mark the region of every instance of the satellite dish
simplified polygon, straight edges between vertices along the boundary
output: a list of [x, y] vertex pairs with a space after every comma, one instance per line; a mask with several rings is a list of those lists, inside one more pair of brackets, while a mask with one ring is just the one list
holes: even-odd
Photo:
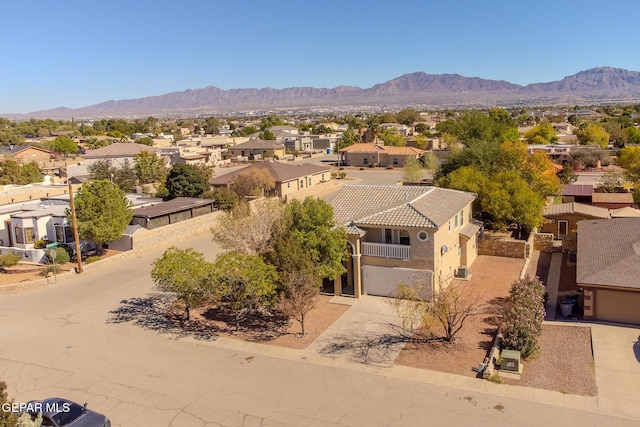
[[447, 251], [448, 253], [449, 248], [445, 245], [444, 244], [441, 248], [441, 254], [444, 255]]

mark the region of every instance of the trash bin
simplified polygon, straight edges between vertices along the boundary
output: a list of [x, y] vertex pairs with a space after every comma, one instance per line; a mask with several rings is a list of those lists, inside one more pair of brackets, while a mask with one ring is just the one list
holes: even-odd
[[574, 301], [569, 299], [565, 299], [560, 302], [561, 306], [561, 313], [563, 317], [569, 317], [571, 316], [573, 311]]

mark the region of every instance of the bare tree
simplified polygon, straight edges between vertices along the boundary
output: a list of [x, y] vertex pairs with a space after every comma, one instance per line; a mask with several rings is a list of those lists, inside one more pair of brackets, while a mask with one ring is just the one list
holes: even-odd
[[278, 309], [283, 312], [286, 316], [291, 317], [300, 323], [301, 329], [301, 336], [305, 336], [305, 320], [307, 315], [317, 304], [319, 300], [320, 288], [320, 283], [317, 275], [307, 271], [294, 271], [286, 274], [284, 284], [285, 288], [278, 303]]
[[275, 199], [257, 200], [250, 204], [241, 204], [222, 217], [216, 227], [212, 227], [213, 240], [219, 243], [223, 248], [249, 255], [263, 254], [269, 246], [273, 224], [281, 218], [283, 207], [279, 200]]
[[435, 289], [431, 290], [430, 284], [415, 282], [407, 284], [400, 284], [396, 294], [396, 298], [394, 302], [403, 321], [403, 327], [412, 330], [420, 329], [432, 339], [438, 339], [448, 342], [452, 342], [457, 334], [462, 328], [466, 320], [482, 313], [482, 298], [477, 294], [471, 292], [466, 284], [449, 280], [436, 279]]

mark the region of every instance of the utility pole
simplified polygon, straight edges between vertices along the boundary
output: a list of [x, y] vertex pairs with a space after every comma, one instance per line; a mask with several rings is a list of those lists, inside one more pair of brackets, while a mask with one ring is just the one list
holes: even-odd
[[71, 216], [72, 222], [72, 227], [74, 236], [76, 252], [77, 262], [77, 273], [82, 273], [81, 251], [78, 232], [74, 201], [73, 196], [73, 189], [70, 180], [68, 184], [69, 185], [70, 205]]

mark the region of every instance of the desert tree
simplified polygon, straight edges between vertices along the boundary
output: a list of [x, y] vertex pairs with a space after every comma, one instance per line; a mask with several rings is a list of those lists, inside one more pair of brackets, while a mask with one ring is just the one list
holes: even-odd
[[240, 323], [246, 314], [253, 310], [260, 310], [272, 306], [276, 303], [277, 295], [276, 285], [277, 273], [274, 266], [265, 263], [259, 255], [249, 255], [233, 251], [219, 256], [213, 264], [210, 279], [210, 295], [214, 300], [227, 307], [234, 313], [236, 330], [240, 329]]
[[186, 321], [190, 321], [191, 315], [191, 308], [197, 308], [209, 298], [208, 280], [212, 265], [206, 261], [203, 254], [191, 249], [182, 250], [172, 246], [159, 258], [154, 261], [152, 265], [151, 276], [157, 287], [163, 291], [174, 292], [179, 300], [183, 302], [185, 306]]
[[408, 283], [401, 283], [395, 293], [393, 302], [398, 310], [404, 328], [410, 331], [420, 331], [430, 339], [444, 341], [449, 343], [453, 341], [464, 325], [467, 320], [483, 313], [483, 302], [480, 295], [471, 291], [467, 285], [461, 282], [456, 282], [451, 279], [440, 278], [435, 278], [435, 287], [428, 279], [414, 280]]
[[266, 200], [259, 200], [252, 203], [241, 203], [222, 216], [216, 225], [211, 229], [213, 240], [220, 244], [224, 249], [236, 251], [249, 255], [263, 254], [268, 249], [272, 233], [272, 226], [282, 217], [283, 206], [278, 199], [268, 199]]
[[[133, 216], [133, 211], [130, 207], [130, 203], [125, 196], [124, 192], [115, 184], [107, 180], [99, 180], [89, 183], [85, 183], [78, 192], [75, 198], [75, 206], [79, 238], [94, 242], [98, 247], [98, 252], [102, 253], [102, 245], [120, 238]], [[71, 213], [67, 208], [67, 216], [71, 221]]]
[[294, 319], [299, 322], [301, 329], [301, 336], [306, 335], [305, 326], [305, 320], [307, 315], [318, 303], [320, 295], [321, 284], [319, 278], [312, 271], [306, 270], [299, 270], [285, 273], [283, 282], [284, 288], [280, 296], [277, 307], [285, 315]]

